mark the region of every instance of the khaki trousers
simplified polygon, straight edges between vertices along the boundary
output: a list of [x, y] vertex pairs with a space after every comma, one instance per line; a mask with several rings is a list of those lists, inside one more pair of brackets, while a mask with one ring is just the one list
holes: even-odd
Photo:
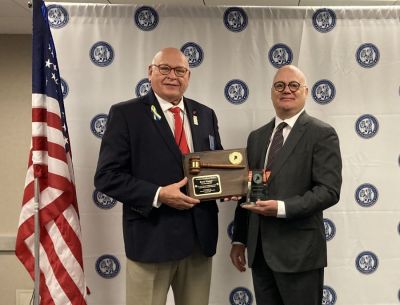
[[165, 305], [169, 288], [172, 287], [175, 303], [175, 305], [208, 305], [210, 288], [212, 263], [212, 258], [204, 256], [198, 249], [190, 256], [181, 260], [169, 262], [157, 263], [144, 263], [133, 261], [127, 258], [126, 269], [126, 305]]

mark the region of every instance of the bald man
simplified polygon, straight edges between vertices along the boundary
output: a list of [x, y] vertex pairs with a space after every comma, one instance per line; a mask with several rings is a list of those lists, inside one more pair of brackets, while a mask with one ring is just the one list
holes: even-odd
[[238, 204], [235, 214], [233, 241], [230, 255], [233, 265], [241, 272], [245, 271], [246, 260], [245, 249], [247, 248], [248, 264], [251, 269], [257, 305], [320, 305], [322, 300], [324, 269], [327, 265], [327, 254], [323, 216], [323, 211], [337, 203], [339, 199], [342, 180], [341, 175], [342, 165], [338, 137], [334, 129], [327, 124], [308, 115], [304, 110], [308, 89], [304, 74], [296, 66], [288, 65], [279, 69], [274, 78], [271, 90], [271, 98], [276, 114], [269, 123], [251, 133], [248, 138], [247, 153], [250, 169], [265, 171], [268, 178], [266, 184], [266, 198], [262, 198], [254, 204], [244, 205]]
[[126, 277], [126, 305], [165, 305], [168, 291], [172, 287], [176, 305], [208, 305], [211, 275], [212, 256], [215, 254], [218, 235], [218, 208], [215, 201], [201, 202], [185, 195], [185, 186], [188, 180], [184, 176], [182, 164], [182, 155], [190, 152], [222, 149], [216, 116], [213, 110], [195, 101], [183, 96], [189, 84], [191, 72], [186, 57], [177, 48], [165, 48], [157, 53], [148, 67], [148, 78], [151, 84], [151, 89], [145, 96], [117, 104], [112, 106], [109, 113], [106, 130], [103, 137], [94, 181], [96, 189], [123, 203], [123, 229], [125, 248], [127, 258]]

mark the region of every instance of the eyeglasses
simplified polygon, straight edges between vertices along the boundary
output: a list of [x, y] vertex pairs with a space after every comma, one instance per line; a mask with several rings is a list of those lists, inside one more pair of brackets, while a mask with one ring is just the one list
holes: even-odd
[[153, 64], [150, 66], [154, 66], [158, 68], [159, 72], [163, 75], [167, 75], [173, 70], [176, 76], [179, 77], [183, 77], [186, 73], [188, 70], [187, 68], [179, 66], [174, 68], [173, 68], [168, 65], [164, 64], [158, 65]]
[[273, 84], [273, 88], [278, 92], [283, 92], [288, 85], [289, 90], [293, 93], [299, 90], [301, 86], [302, 87], [304, 87], [307, 85], [302, 85], [296, 81], [292, 81], [287, 84], [286, 83], [282, 81], [278, 81]]

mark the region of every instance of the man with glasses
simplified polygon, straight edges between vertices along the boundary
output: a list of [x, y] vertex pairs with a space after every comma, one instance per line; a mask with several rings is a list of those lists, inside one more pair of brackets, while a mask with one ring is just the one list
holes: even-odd
[[188, 179], [183, 176], [182, 155], [190, 152], [222, 149], [216, 116], [213, 110], [183, 95], [188, 86], [191, 72], [186, 58], [180, 50], [173, 48], [165, 48], [157, 53], [148, 69], [148, 78], [151, 84], [151, 89], [146, 96], [141, 97], [114, 105], [110, 109], [106, 130], [102, 139], [97, 169], [95, 176], [95, 185], [98, 190], [123, 203], [123, 229], [125, 248], [127, 258], [126, 275], [126, 305], [165, 305], [169, 288], [172, 287], [176, 305], [208, 305], [211, 275], [212, 256], [215, 254], [218, 235], [218, 209], [215, 201], [200, 202], [187, 196], [184, 189]]
[[279, 69], [274, 78], [271, 90], [271, 98], [277, 115], [267, 124], [249, 134], [247, 149], [249, 168], [255, 170], [263, 170], [265, 179], [266, 197], [256, 201], [255, 204], [238, 204], [235, 213], [233, 241], [230, 257], [234, 266], [241, 272], [246, 270], [245, 248], [247, 248], [248, 264], [252, 269], [253, 281], [257, 305], [320, 305], [322, 301], [324, 269], [327, 265], [327, 253], [323, 215], [323, 211], [337, 203], [339, 199], [342, 180], [341, 175], [342, 166], [338, 136], [331, 126], [307, 114], [304, 109], [308, 90], [304, 74], [296, 67], [288, 65]]

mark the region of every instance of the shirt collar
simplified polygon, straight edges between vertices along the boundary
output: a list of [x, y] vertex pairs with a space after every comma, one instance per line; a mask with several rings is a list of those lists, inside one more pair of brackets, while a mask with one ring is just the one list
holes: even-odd
[[173, 104], [163, 99], [158, 95], [155, 93], [154, 93], [156, 97], [159, 102], [161, 108], [164, 113], [170, 109], [171, 108], [175, 107], [179, 107], [183, 113], [185, 113], [185, 109], [183, 99], [183, 97], [182, 97], [177, 105], [173, 105]]
[[302, 109], [302, 110], [292, 117], [288, 119], [284, 120], [280, 119], [277, 115], [275, 118], [275, 128], [282, 122], [288, 123], [286, 124], [291, 127], [290, 128], [290, 129], [293, 128], [294, 124], [295, 124], [298, 118], [305, 110], [305, 108]]

